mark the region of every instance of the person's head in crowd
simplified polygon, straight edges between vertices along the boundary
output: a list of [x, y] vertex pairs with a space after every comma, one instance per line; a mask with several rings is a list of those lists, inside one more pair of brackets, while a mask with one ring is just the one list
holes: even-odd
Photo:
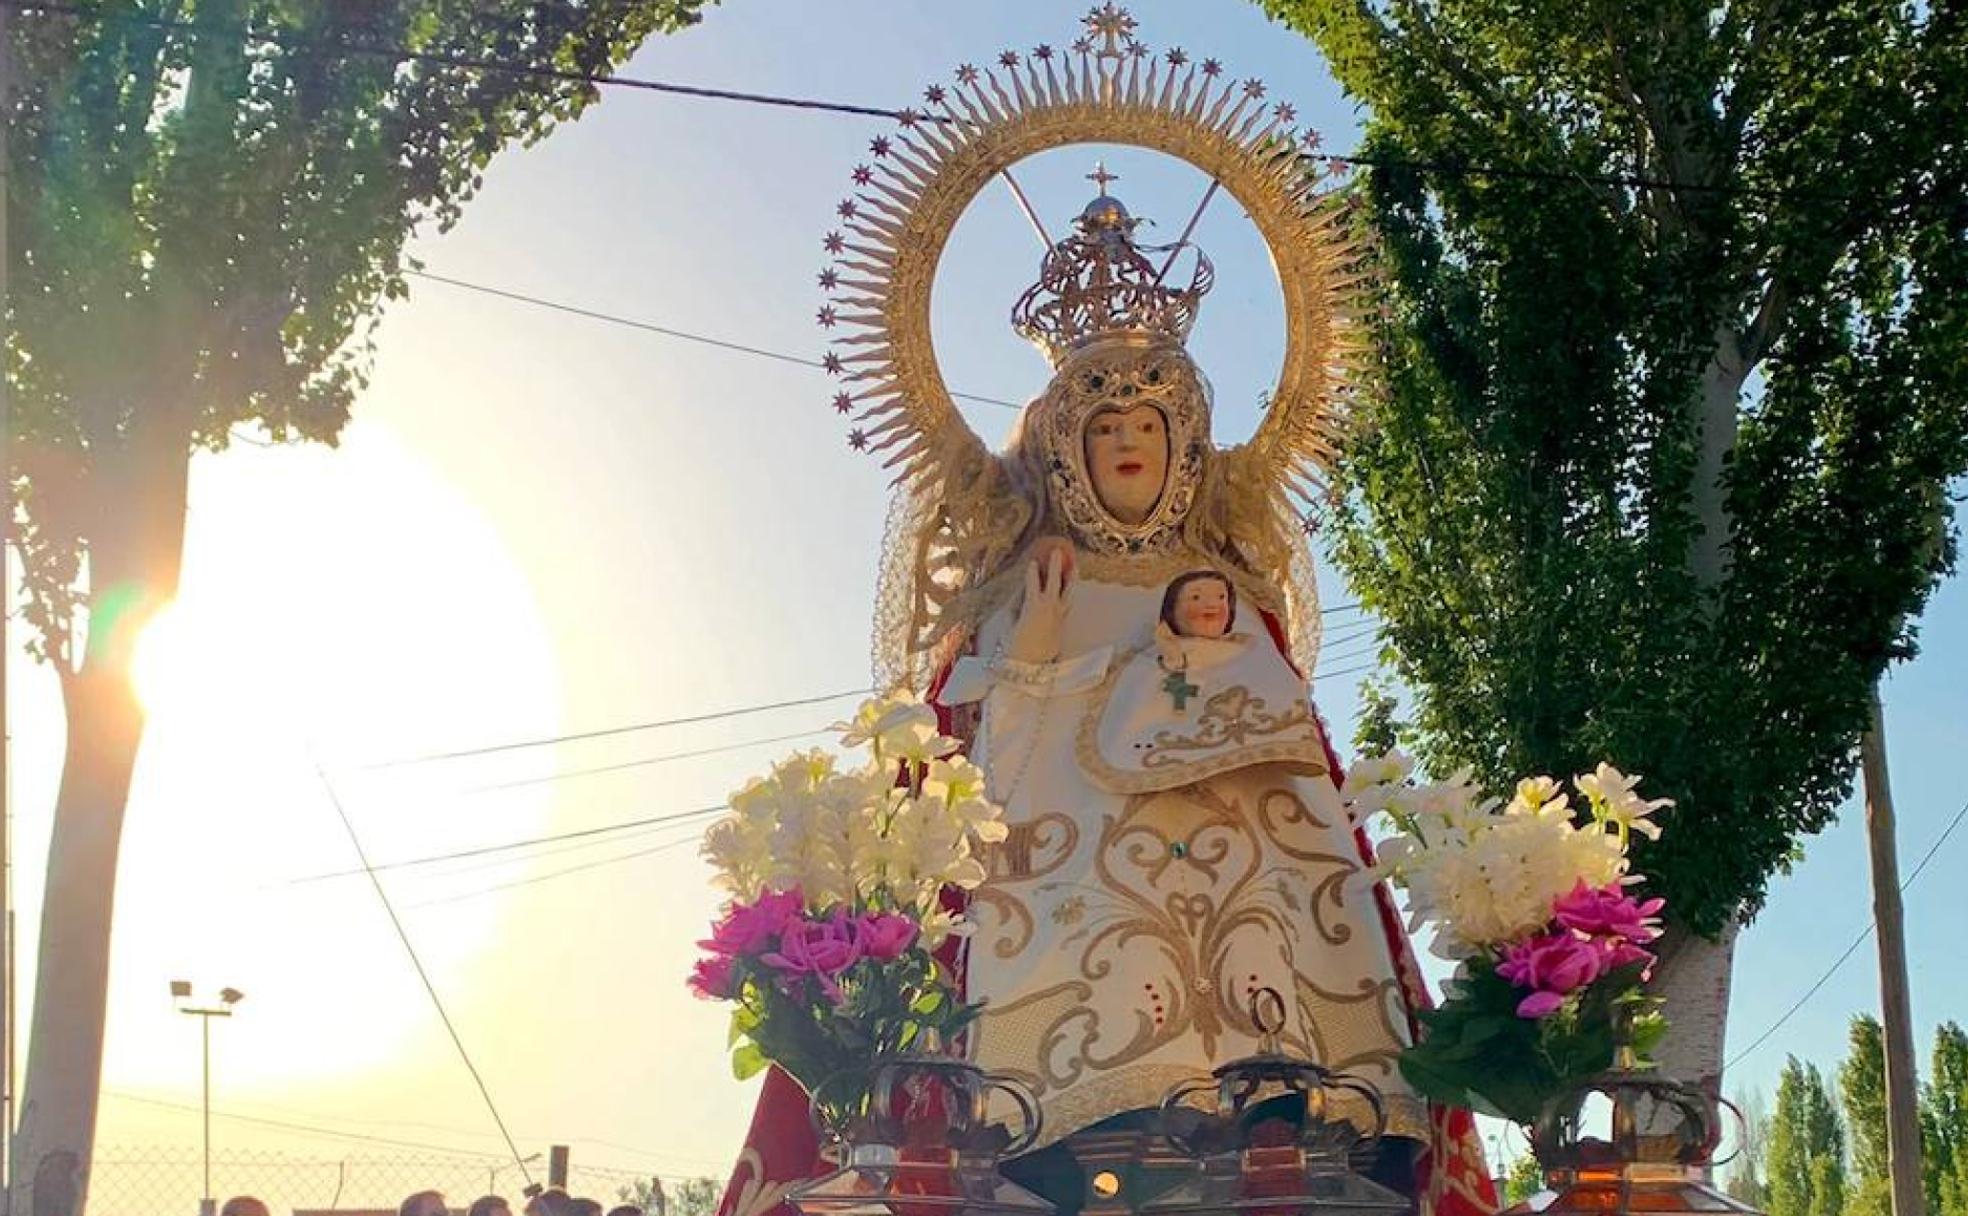
[[511, 1210], [506, 1199], [497, 1195], [485, 1195], [474, 1201], [468, 1209], [467, 1216], [511, 1216]]
[[645, 1216], [643, 1209], [630, 1204], [624, 1204], [608, 1210], [607, 1216]]
[[524, 1216], [571, 1216], [570, 1201], [564, 1190], [558, 1187], [549, 1187], [529, 1199], [524, 1209]]
[[399, 1208], [398, 1216], [450, 1216], [440, 1191], [427, 1190], [415, 1193], [405, 1198]]
[[588, 1197], [578, 1197], [570, 1200], [567, 1210], [570, 1216], [603, 1216], [603, 1208], [601, 1202]]
[[220, 1210], [220, 1216], [271, 1216], [270, 1210], [267, 1204], [258, 1198], [250, 1196], [235, 1196], [225, 1201]]

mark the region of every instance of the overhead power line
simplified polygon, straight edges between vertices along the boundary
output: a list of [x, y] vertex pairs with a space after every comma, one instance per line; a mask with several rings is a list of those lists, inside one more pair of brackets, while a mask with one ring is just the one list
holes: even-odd
[[682, 823], [720, 813], [729, 808], [723, 803], [689, 811], [664, 814], [518, 840], [372, 864], [360, 867], [310, 875], [291, 880], [289, 885], [299, 885], [486, 856], [573, 840], [609, 835], [635, 829]]
[[[505, 1155], [482, 1150], [345, 1130], [317, 1123], [250, 1115], [214, 1107], [209, 1111], [214, 1118], [266, 1127], [307, 1137], [368, 1143], [502, 1163]], [[598, 1145], [653, 1159], [693, 1163], [710, 1169], [713, 1162], [645, 1149], [619, 1142], [581, 1136], [560, 1137], [561, 1142]], [[178, 1102], [112, 1089], [103, 1089], [104, 1095], [120, 1101], [198, 1115], [205, 1109], [196, 1103]], [[401, 1126], [424, 1126], [436, 1131], [471, 1136], [484, 1134], [470, 1129], [431, 1124], [397, 1122]], [[591, 1167], [606, 1172], [652, 1174], [642, 1167], [624, 1167], [618, 1163]], [[662, 1175], [666, 1181], [686, 1179], [690, 1174]], [[364, 1118], [364, 1122], [388, 1125], [395, 1121]]]
[[809, 706], [869, 694], [871, 689], [860, 688], [828, 694], [734, 708], [681, 717], [622, 725], [560, 735], [409, 756], [356, 766], [352, 771], [377, 771], [595, 739], [670, 727], [720, 720], [779, 709]]
[[[583, 318], [627, 327], [731, 351], [823, 370], [824, 364], [819, 360], [694, 333], [584, 307], [546, 299], [528, 294], [417, 270], [407, 270], [407, 275], [507, 300], [544, 308]], [[1013, 409], [1021, 408], [1020, 403], [984, 395], [953, 391], [949, 394], [954, 398]]]
[[829, 727], [818, 727], [808, 730], [643, 758], [611, 764], [563, 770], [538, 776], [469, 787], [465, 793], [483, 793], [555, 783], [573, 778], [612, 773], [735, 751], [752, 747], [800, 740], [828, 732]]
[[[1759, 1048], [1807, 1004], [1875, 931], [1875, 923], [1869, 922], [1814, 983], [1809, 986], [1785, 1012], [1752, 1042], [1727, 1061], [1724, 1067], [1725, 1072]], [[1902, 893], [1907, 890], [1932, 860], [1942, 846], [1968, 815], [1968, 802], [1964, 804], [1900, 885]]]
[[[24, 13], [51, 14], [168, 31], [202, 37], [220, 37], [299, 50], [561, 82], [593, 85], [749, 104], [902, 120], [906, 112], [887, 108], [675, 83], [604, 73], [590, 73], [478, 56], [419, 50], [395, 44], [315, 37], [227, 22], [191, 21], [124, 12], [108, 12], [80, 5], [19, 0], [0, 0], [0, 6]], [[947, 121], [925, 114], [914, 114], [914, 121]]]
[[[688, 84], [608, 73], [583, 72], [517, 61], [418, 49], [390, 43], [318, 37], [236, 23], [182, 20], [127, 12], [108, 12], [82, 5], [24, 0], [0, 0], [0, 6], [26, 14], [51, 15], [164, 30], [199, 37], [220, 37], [330, 55], [367, 58], [592, 86], [617, 88], [709, 100], [916, 123], [946, 123], [952, 119], [913, 108], [892, 108]], [[1480, 164], [1453, 158], [1413, 159], [1306, 152], [1307, 159], [1351, 166], [1403, 170], [1434, 175], [1596, 185], [1772, 200], [1795, 200], [1843, 206], [1876, 204], [1881, 200], [1843, 193], [1729, 183], [1686, 182], [1642, 175]], [[1903, 206], [1959, 206], [1958, 200], [1923, 193], [1896, 201]]]
[[491, 1095], [487, 1085], [471, 1057], [393, 904], [375, 871], [352, 821], [325, 770], [317, 767], [317, 774], [332, 806], [343, 825], [358, 859], [389, 919], [444, 1027], [474, 1083], [516, 1166], [530, 1187], [534, 1181], [531, 1172]]
[[697, 842], [698, 837], [692, 835], [650, 846], [619, 855], [585, 862], [540, 874], [444, 896], [423, 900], [407, 905], [406, 910], [417, 909], [453, 903], [502, 891], [536, 884], [603, 867], [635, 860]]

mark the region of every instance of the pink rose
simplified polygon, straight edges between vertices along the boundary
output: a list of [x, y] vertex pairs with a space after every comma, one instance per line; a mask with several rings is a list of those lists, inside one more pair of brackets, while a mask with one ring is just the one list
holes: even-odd
[[919, 926], [909, 917], [891, 913], [865, 915], [859, 919], [856, 926], [860, 943], [866, 957], [879, 961], [889, 961], [899, 957], [915, 944], [919, 934]]
[[750, 904], [734, 903], [727, 910], [723, 918], [713, 926], [711, 937], [697, 944], [715, 954], [729, 956], [755, 955], [775, 946], [788, 923], [800, 917], [804, 906], [804, 898], [798, 888], [785, 891], [763, 893]]
[[688, 988], [701, 999], [729, 999], [736, 994], [735, 971], [735, 961], [730, 955], [716, 954], [698, 961], [686, 983]]
[[825, 919], [799, 919], [788, 924], [782, 933], [778, 949], [761, 957], [764, 963], [780, 971], [786, 980], [806, 975], [814, 976], [830, 1000], [838, 1003], [842, 997], [835, 978], [865, 955], [854, 920], [838, 909], [832, 916]]
[[1495, 971], [1517, 987], [1565, 995], [1591, 983], [1605, 973], [1609, 954], [1596, 944], [1566, 933], [1551, 933], [1516, 944], [1508, 948]]
[[1571, 891], [1554, 902], [1553, 910], [1556, 921], [1564, 927], [1589, 937], [1612, 937], [1637, 946], [1646, 944], [1661, 936], [1657, 914], [1665, 907], [1665, 900], [1658, 898], [1637, 902], [1616, 883], [1600, 888], [1589, 887], [1581, 880]]

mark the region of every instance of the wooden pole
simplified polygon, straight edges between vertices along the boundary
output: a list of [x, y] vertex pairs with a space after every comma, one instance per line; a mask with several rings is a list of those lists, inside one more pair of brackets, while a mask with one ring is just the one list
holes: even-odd
[[1876, 684], [1872, 693], [1870, 723], [1860, 743], [1880, 975], [1888, 1139], [1888, 1167], [1894, 1216], [1925, 1216], [1916, 1092], [1916, 1074], [1894, 812], [1887, 763], [1882, 704]]

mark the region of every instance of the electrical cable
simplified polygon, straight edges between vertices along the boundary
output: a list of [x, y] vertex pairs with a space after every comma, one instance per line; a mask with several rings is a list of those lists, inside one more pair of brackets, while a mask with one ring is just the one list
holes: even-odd
[[689, 85], [616, 75], [576, 71], [481, 57], [411, 49], [400, 45], [370, 44], [313, 38], [269, 30], [256, 30], [244, 24], [173, 19], [128, 13], [109, 13], [75, 4], [14, 0], [0, 0], [0, 6], [25, 14], [52, 14], [200, 36], [220, 36], [300, 50], [476, 71], [569, 83], [623, 88], [715, 100], [902, 120], [943, 122], [948, 120], [932, 115], [868, 106]]
[[[528, 294], [417, 270], [405, 270], [406, 275], [504, 299], [536, 306], [592, 320], [619, 325], [718, 348], [818, 369], [826, 367], [822, 361], [689, 332], [579, 306], [546, 299]], [[951, 391], [950, 397], [1017, 410], [1023, 407], [1020, 403], [979, 394]]]
[[682, 725], [696, 724], [781, 709], [808, 706], [869, 694], [871, 689], [860, 688], [828, 694], [740, 707], [675, 718], [591, 730], [529, 740], [514, 741], [456, 750], [415, 755], [355, 766], [350, 771], [369, 772], [615, 736]]
[[532, 1175], [497, 1107], [482, 1076], [469, 1054], [380, 879], [371, 865], [352, 820], [346, 811], [326, 771], [317, 764], [316, 771], [330, 802], [344, 826], [352, 845], [414, 968], [507, 1146], [510, 1156], [529, 1187], [533, 1185]]
[[[1755, 1051], [1772, 1036], [1811, 999], [1874, 932], [1877, 924], [1869, 922], [1861, 932], [1832, 963], [1828, 969], [1791, 1005], [1789, 1009], [1752, 1042], [1728, 1060], [1724, 1066], [1725, 1072]], [[1949, 837], [1968, 815], [1968, 802], [1964, 804], [1919, 862], [1900, 884], [1900, 891], [1905, 892], [1926, 867]]]
[[402, 859], [351, 869], [315, 874], [292, 879], [287, 885], [298, 885], [470, 858], [635, 829], [683, 822], [720, 813], [729, 808], [725, 803], [689, 811], [671, 813], [525, 839], [425, 856]]
[[1372, 670], [1380, 665], [1376, 661], [1334, 671], [1314, 672], [1314, 679], [1334, 679], [1361, 673]]
[[528, 877], [425, 900], [406, 905], [405, 911], [449, 904], [498, 892], [531, 885], [603, 867], [638, 859], [696, 842], [699, 838], [695, 834], [612, 857], [603, 858]]
[[[221, 36], [291, 49], [388, 60], [602, 87], [614, 87], [712, 100], [896, 120], [906, 125], [920, 122], [945, 123], [953, 119], [913, 109], [897, 109], [693, 85], [605, 73], [591, 73], [475, 56], [416, 50], [404, 46], [318, 39], [231, 23], [189, 21], [126, 13], [109, 13], [79, 5], [35, 0], [0, 0], [0, 6], [25, 14], [47, 14], [157, 29], [197, 36]], [[1419, 160], [1307, 152], [1308, 160], [1368, 168], [1398, 169], [1438, 175], [1598, 185], [1774, 200], [1796, 200], [1846, 206], [1878, 202], [1858, 195], [1725, 183], [1685, 182], [1639, 175], [1476, 164], [1452, 159]], [[1957, 205], [1956, 201], [1923, 194], [1898, 200], [1903, 206]]]
[[829, 732], [829, 727], [818, 727], [809, 730], [743, 741], [604, 765], [563, 770], [539, 776], [468, 787], [462, 793], [476, 794], [549, 784], [573, 778], [611, 773], [734, 751], [752, 747], [800, 740]]

